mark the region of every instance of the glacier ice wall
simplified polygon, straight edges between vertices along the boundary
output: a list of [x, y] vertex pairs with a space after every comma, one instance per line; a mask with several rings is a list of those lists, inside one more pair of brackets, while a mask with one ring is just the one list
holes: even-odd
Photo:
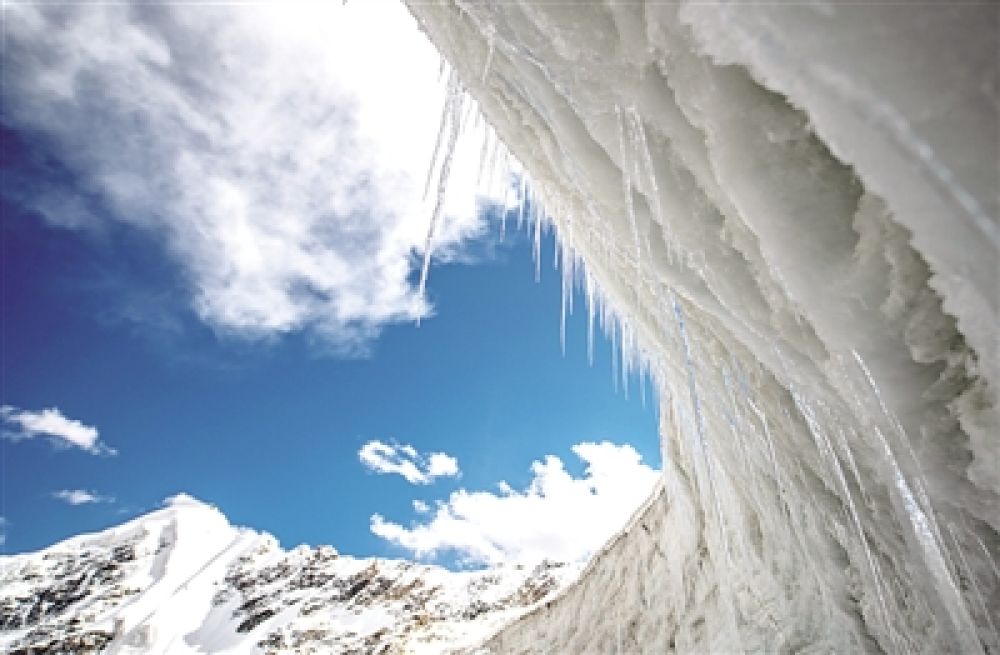
[[565, 275], [600, 297], [617, 318], [611, 327], [629, 364], [636, 354], [658, 383], [662, 416], [663, 490], [591, 566], [576, 588], [497, 635], [488, 647], [505, 652], [579, 652], [660, 647], [686, 652], [781, 651], [1000, 652], [1000, 423], [997, 404], [1000, 277], [998, 206], [998, 16], [996, 4], [711, 3], [407, 0], [410, 9], [512, 154], [522, 163], [560, 236]]

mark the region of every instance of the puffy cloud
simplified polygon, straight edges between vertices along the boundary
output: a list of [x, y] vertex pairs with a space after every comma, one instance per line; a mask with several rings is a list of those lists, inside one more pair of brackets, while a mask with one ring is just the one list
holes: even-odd
[[52, 493], [52, 497], [65, 502], [68, 504], [75, 506], [87, 504], [108, 503], [113, 503], [115, 498], [108, 496], [104, 496], [90, 491], [78, 489], [72, 490], [61, 490]]
[[37, 411], [24, 410], [8, 405], [0, 406], [0, 412], [5, 428], [2, 433], [4, 437], [14, 441], [39, 437], [49, 438], [59, 447], [77, 447], [93, 454], [116, 455], [117, 452], [100, 441], [98, 429], [84, 424], [78, 420], [65, 417], [58, 408], [48, 408]]
[[[99, 229], [110, 221], [126, 223], [156, 237], [184, 273], [199, 317], [222, 331], [262, 337], [306, 329], [343, 354], [361, 354], [385, 324], [428, 316], [430, 309], [411, 281], [423, 243], [435, 194], [424, 199], [424, 183], [444, 100], [438, 56], [399, 2], [309, 3], [255, 3], [240, 6], [107, 3], [57, 6], [22, 3], [4, 8], [7, 31], [2, 121], [39, 151], [13, 168], [5, 193], [41, 214], [52, 225], [75, 229]], [[469, 130], [454, 165], [444, 218], [435, 237], [435, 255], [457, 258], [467, 240], [482, 233], [475, 192], [482, 131]]]
[[440, 452], [436, 452], [429, 455], [427, 459], [427, 476], [431, 478], [438, 477], [455, 477], [459, 475], [458, 462], [456, 458]]
[[640, 455], [630, 446], [603, 442], [576, 444], [571, 450], [587, 465], [582, 478], [570, 476], [559, 458], [551, 455], [532, 464], [533, 479], [524, 491], [517, 491], [505, 482], [499, 483], [500, 493], [460, 490], [452, 493], [446, 502], [441, 502], [430, 519], [407, 527], [387, 520], [378, 514], [371, 516], [371, 529], [373, 533], [421, 557], [427, 557], [453, 550], [467, 562], [491, 564], [503, 561], [533, 561], [545, 558], [561, 561], [582, 561], [605, 543], [650, 494], [660, 473], [642, 463]]
[[428, 455], [423, 455], [410, 445], [387, 444], [377, 440], [373, 440], [363, 445], [358, 454], [360, 460], [368, 469], [380, 474], [399, 474], [412, 484], [429, 484], [437, 477], [457, 477], [460, 473], [457, 459], [443, 452], [435, 452]]

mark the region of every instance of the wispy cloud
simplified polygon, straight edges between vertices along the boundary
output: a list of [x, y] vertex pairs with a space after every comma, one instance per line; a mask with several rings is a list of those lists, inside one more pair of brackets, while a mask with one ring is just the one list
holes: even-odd
[[101, 495], [91, 491], [78, 489], [72, 490], [61, 490], [52, 493], [52, 497], [74, 506], [87, 504], [110, 503], [116, 502], [113, 497]]
[[399, 474], [412, 484], [430, 484], [437, 477], [457, 477], [460, 473], [457, 459], [443, 452], [436, 452], [424, 455], [410, 445], [388, 444], [374, 439], [363, 445], [358, 454], [360, 461], [370, 470], [380, 474]]
[[430, 518], [407, 527], [387, 520], [378, 514], [372, 516], [370, 526], [373, 533], [421, 557], [428, 557], [447, 551], [456, 552], [465, 562], [490, 564], [505, 561], [530, 561], [546, 558], [562, 561], [581, 561], [597, 549], [615, 532], [650, 494], [660, 473], [641, 462], [639, 454], [630, 446], [603, 442], [575, 444], [573, 451], [587, 466], [583, 477], [575, 478], [566, 471], [561, 460], [551, 455], [532, 464], [533, 479], [525, 491], [517, 491], [504, 481], [499, 484], [500, 493], [460, 490], [452, 493], [446, 502], [441, 502]]
[[58, 408], [48, 408], [37, 411], [25, 410], [4, 404], [0, 409], [0, 416], [4, 425], [2, 437], [15, 441], [40, 437], [47, 438], [59, 447], [77, 447], [92, 454], [105, 455], [116, 455], [117, 451], [100, 441], [98, 428], [86, 425], [79, 420], [67, 418]]
[[[6, 194], [42, 215], [50, 225], [71, 229], [98, 229], [121, 222], [154, 235], [181, 269], [191, 292], [191, 304], [201, 319], [223, 332], [265, 337], [306, 329], [343, 354], [362, 354], [384, 325], [428, 315], [432, 311], [411, 283], [435, 194], [424, 200], [423, 186], [443, 99], [437, 55], [400, 2], [331, 3], [269, 4], [239, 6], [99, 3], [83, 6], [22, 3], [6, 7], [5, 87], [2, 120], [7, 127], [32, 137], [34, 168], [13, 168]], [[472, 135], [458, 153], [444, 217], [435, 240], [439, 254], [451, 257], [484, 228], [475, 203], [480, 139]]]

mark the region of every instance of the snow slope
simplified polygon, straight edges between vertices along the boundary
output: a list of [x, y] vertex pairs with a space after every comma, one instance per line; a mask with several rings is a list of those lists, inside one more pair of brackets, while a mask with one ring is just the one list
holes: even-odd
[[125, 655], [131, 653], [439, 653], [471, 649], [488, 635], [562, 587], [578, 573], [579, 567], [543, 562], [534, 567], [507, 566], [479, 571], [457, 572], [400, 560], [360, 559], [339, 555], [332, 547], [281, 549], [271, 535], [231, 526], [221, 512], [183, 494], [171, 500], [165, 508], [100, 533], [75, 537], [37, 553], [0, 557], [0, 651], [13, 654], [102, 653]]
[[408, 0], [410, 10], [453, 69], [452, 95], [444, 114], [457, 133], [466, 130], [461, 109], [473, 99], [512, 156], [522, 164], [561, 241], [564, 285], [579, 284], [622, 351], [622, 371], [645, 366], [657, 382], [663, 413], [664, 493], [566, 595], [509, 627], [488, 644], [497, 652], [593, 652], [674, 649], [684, 652], [783, 651], [1000, 652], [1000, 423], [997, 400], [1000, 303], [1000, 226], [998, 204], [998, 7], [994, 4], [620, 2]]

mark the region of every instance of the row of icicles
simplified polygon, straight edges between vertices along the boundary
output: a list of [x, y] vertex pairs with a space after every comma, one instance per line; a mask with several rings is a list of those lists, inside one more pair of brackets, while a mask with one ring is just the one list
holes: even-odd
[[[629, 321], [607, 303], [574, 246], [574, 220], [563, 208], [568, 207], [551, 188], [533, 183], [524, 167], [516, 159], [486, 120], [476, 102], [463, 87], [456, 73], [442, 59], [441, 76], [447, 75], [445, 97], [436, 140], [424, 186], [424, 200], [433, 202], [424, 243], [417, 294], [425, 298], [437, 228], [444, 219], [445, 202], [455, 154], [460, 139], [470, 137], [472, 130], [483, 130], [476, 184], [483, 197], [499, 198], [500, 238], [505, 239], [508, 219], [515, 218], [517, 231], [530, 230], [536, 282], [540, 281], [543, 232], [550, 229], [554, 234], [553, 268], [561, 274], [560, 345], [565, 355], [567, 315], [573, 314], [575, 292], [580, 289], [585, 299], [587, 315], [587, 359], [593, 365], [595, 322], [611, 340], [612, 378], [616, 388], [620, 384], [627, 398], [630, 378], [637, 375], [641, 400], [645, 403], [646, 379], [653, 376], [650, 357], [640, 347], [636, 332]], [[632, 254], [615, 252], [611, 239], [601, 239], [608, 257], [631, 258]], [[641, 247], [633, 213], [629, 211], [637, 249]], [[590, 235], [597, 236], [593, 226], [586, 225]], [[560, 208], [551, 214], [546, 207]]]
[[[425, 295], [435, 232], [441, 220], [456, 146], [471, 127], [483, 129], [477, 186], [487, 195], [502, 184], [501, 239], [509, 216], [516, 215], [517, 229], [531, 229], [536, 280], [540, 279], [542, 230], [555, 231], [554, 267], [561, 272], [560, 340], [565, 354], [566, 316], [572, 314], [575, 291], [581, 288], [586, 302], [588, 360], [593, 363], [595, 318], [612, 343], [612, 377], [627, 393], [630, 376], [637, 372], [644, 403], [646, 376], [651, 377], [679, 420], [682, 438], [691, 445], [688, 453], [704, 508], [717, 515], [712, 559], [726, 581], [740, 557], [728, 533], [722, 496], [731, 485], [730, 474], [720, 468], [711, 443], [721, 437], [706, 431], [703, 402], [707, 401], [729, 421], [733, 437], [742, 450], [744, 438], [759, 437], [787, 512], [791, 510], [785, 497], [793, 483], [779, 463], [781, 456], [768, 431], [769, 420], [747, 386], [746, 375], [730, 353], [729, 364], [707, 368], [687, 330], [683, 304], [648, 271], [648, 232], [640, 231], [633, 202], [633, 188], [651, 200], [650, 210], [664, 233], [668, 260], [684, 264], [706, 278], [713, 273], [700, 258], [684, 252], [670, 236], [669, 223], [663, 215], [649, 147], [638, 111], [615, 106], [625, 207], [635, 251], [622, 253], [611, 239], [601, 237], [602, 226], [586, 210], [578, 217], [551, 186], [535, 184], [485, 120], [479, 107], [442, 59], [442, 76], [447, 72], [446, 95], [435, 146], [425, 183], [425, 199], [436, 190], [424, 245], [418, 293]], [[981, 590], [973, 588], [973, 609], [966, 606], [957, 579], [975, 580], [958, 538], [959, 525], [939, 526], [907, 434], [885, 405], [864, 361], [854, 352], [854, 361], [840, 363], [846, 380], [862, 379], [861, 386], [850, 385], [858, 416], [881, 416], [892, 428], [890, 435], [872, 426], [883, 461], [895, 478], [889, 494], [899, 497], [919, 553], [940, 596], [950, 609], [951, 619], [972, 647], [976, 642], [974, 614], [984, 620], [996, 639], [997, 632]], [[884, 633], [896, 649], [906, 650], [905, 641], [893, 626], [893, 614], [899, 612], [888, 591], [888, 587], [859, 510], [864, 498], [855, 499], [850, 477], [865, 496], [864, 478], [851, 453], [851, 427], [835, 421], [826, 406], [789, 387], [796, 411], [802, 416], [830, 477], [830, 486], [840, 496], [863, 557], [862, 569], [871, 582]], [[686, 391], [673, 393], [665, 375], [670, 365], [642, 349], [631, 321], [610, 306], [574, 246], [582, 238], [618, 270], [634, 272], [634, 292], [647, 291], [664, 311], [653, 319], [662, 337], [672, 344], [683, 363]], [[735, 588], [723, 590], [732, 605], [728, 620], [738, 635], [740, 621]], [[703, 378], [721, 374], [730, 398], [721, 398]], [[995, 569], [996, 564], [976, 534], [969, 532]], [[778, 343], [773, 343], [782, 370], [787, 365]], [[801, 557], [809, 562], [812, 555], [804, 544], [798, 543]], [[908, 475], [897, 458], [910, 462]], [[868, 406], [875, 397], [877, 408]]]

